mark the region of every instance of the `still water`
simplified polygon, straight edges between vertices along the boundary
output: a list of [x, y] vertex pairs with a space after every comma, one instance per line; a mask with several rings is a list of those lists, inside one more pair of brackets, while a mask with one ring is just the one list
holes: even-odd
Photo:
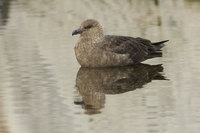
[[[200, 133], [200, 128], [200, 58], [200, 0], [122, 0], [56, 0], [0, 0], [0, 115], [0, 133], [134, 133]], [[77, 40], [78, 36], [71, 36], [71, 32], [79, 26], [81, 22], [88, 18], [92, 18], [100, 21], [106, 34], [125, 35], [137, 37], [138, 36], [150, 39], [154, 41], [169, 39], [170, 41], [163, 50], [163, 57], [150, 60], [143, 62], [144, 64], [131, 67], [116, 68], [89, 69], [80, 67], [76, 60], [73, 48]]]

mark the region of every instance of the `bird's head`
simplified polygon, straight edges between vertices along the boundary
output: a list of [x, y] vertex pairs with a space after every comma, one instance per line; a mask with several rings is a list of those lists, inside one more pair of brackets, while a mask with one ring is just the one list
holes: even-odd
[[96, 39], [94, 38], [99, 38], [103, 37], [103, 31], [101, 26], [98, 21], [97, 21], [93, 19], [90, 19], [83, 21], [81, 24], [80, 28], [73, 31], [72, 34], [73, 35], [81, 34], [79, 35], [82, 37], [92, 38]]

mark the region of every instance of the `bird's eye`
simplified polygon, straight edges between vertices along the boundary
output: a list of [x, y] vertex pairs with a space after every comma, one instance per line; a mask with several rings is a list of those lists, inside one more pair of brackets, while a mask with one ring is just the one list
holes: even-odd
[[84, 28], [87, 29], [88, 29], [92, 27], [92, 25], [89, 25]]

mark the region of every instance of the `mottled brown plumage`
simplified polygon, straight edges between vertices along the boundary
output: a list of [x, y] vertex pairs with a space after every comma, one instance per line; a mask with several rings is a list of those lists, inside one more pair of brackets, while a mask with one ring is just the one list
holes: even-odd
[[76, 57], [79, 63], [82, 67], [104, 67], [119, 66], [123, 66], [132, 65], [143, 61], [147, 59], [157, 57], [161, 57], [162, 55], [161, 49], [164, 45], [163, 43], [167, 42], [169, 40], [153, 43], [146, 39], [140, 38], [136, 38], [125, 36], [103, 35], [103, 31], [101, 26], [98, 21], [90, 19], [89, 19], [81, 23], [80, 29], [73, 31], [72, 35], [79, 34], [80, 34], [80, 36], [77, 43], [75, 47], [75, 51]]

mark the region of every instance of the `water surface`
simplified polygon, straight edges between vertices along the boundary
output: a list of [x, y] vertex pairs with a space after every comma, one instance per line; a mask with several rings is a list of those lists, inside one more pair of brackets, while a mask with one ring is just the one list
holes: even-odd
[[[87, 0], [7, 0], [0, 0], [0, 7], [0, 104], [0, 133], [103, 133], [123, 133], [137, 132], [144, 133], [199, 133], [200, 129], [200, 76], [200, 71], [199, 67], [200, 57], [200, 24], [200, 0], [169, 0], [165, 1], [157, 0], [101, 0], [97, 1]], [[154, 41], [169, 39], [170, 41], [163, 49], [163, 57], [146, 61], [142, 64], [134, 67], [95, 69], [82, 69], [76, 60], [73, 48], [77, 40], [78, 36], [72, 37], [71, 33], [74, 29], [78, 28], [81, 22], [88, 18], [93, 18], [99, 20], [103, 26], [105, 34], [124, 35], [137, 37], [138, 36], [150, 39]]]

